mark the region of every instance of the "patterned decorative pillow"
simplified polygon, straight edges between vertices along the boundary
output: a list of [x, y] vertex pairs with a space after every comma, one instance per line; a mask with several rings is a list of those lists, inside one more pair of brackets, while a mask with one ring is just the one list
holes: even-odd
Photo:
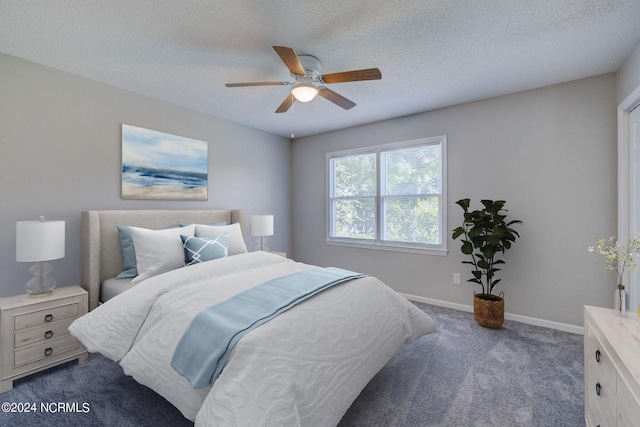
[[188, 266], [228, 256], [228, 235], [224, 233], [214, 237], [198, 237], [181, 235], [184, 249], [185, 261], [186, 265]]

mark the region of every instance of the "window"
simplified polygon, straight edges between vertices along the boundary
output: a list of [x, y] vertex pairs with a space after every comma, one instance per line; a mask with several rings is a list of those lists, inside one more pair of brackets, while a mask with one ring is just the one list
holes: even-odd
[[327, 242], [331, 244], [368, 247], [379, 249], [432, 253], [446, 255], [446, 238], [442, 235], [446, 227], [446, 136], [431, 138], [327, 154], [328, 184], [328, 225]]

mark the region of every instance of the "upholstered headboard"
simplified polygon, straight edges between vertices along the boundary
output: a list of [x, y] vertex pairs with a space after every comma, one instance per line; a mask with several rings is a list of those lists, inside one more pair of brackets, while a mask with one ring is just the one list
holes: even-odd
[[239, 223], [244, 233], [244, 211], [237, 209], [231, 210], [118, 210], [82, 211], [81, 217], [82, 225], [82, 270], [81, 285], [89, 294], [89, 310], [93, 310], [99, 305], [100, 287], [102, 281], [117, 276], [122, 270], [122, 254], [117, 226], [132, 226], [153, 229], [161, 229], [175, 227], [181, 224], [195, 223], [204, 224], [212, 224], [224, 221], [228, 224]]

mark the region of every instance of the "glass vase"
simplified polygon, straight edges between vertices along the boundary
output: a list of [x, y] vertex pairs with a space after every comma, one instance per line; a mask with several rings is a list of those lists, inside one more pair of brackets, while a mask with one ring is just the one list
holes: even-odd
[[614, 310], [620, 313], [627, 311], [626, 300], [626, 294], [624, 285], [619, 285], [614, 293]]

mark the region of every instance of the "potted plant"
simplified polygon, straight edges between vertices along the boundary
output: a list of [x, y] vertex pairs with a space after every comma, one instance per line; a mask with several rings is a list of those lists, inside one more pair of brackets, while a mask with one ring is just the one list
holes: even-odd
[[506, 210], [504, 209], [505, 201], [480, 200], [484, 209], [469, 211], [470, 199], [462, 199], [456, 202], [464, 211], [463, 225], [453, 230], [452, 239], [460, 238], [462, 242], [461, 250], [463, 254], [470, 256], [471, 260], [462, 262], [473, 266], [471, 282], [479, 284], [482, 288], [482, 294], [474, 293], [474, 317], [481, 326], [492, 328], [500, 328], [504, 321], [504, 304], [503, 291], [498, 295], [493, 294], [493, 288], [502, 280], [495, 277], [496, 273], [502, 269], [497, 267], [506, 263], [497, 257], [510, 248], [520, 234], [510, 226], [523, 223], [518, 220], [511, 220], [507, 222]]

